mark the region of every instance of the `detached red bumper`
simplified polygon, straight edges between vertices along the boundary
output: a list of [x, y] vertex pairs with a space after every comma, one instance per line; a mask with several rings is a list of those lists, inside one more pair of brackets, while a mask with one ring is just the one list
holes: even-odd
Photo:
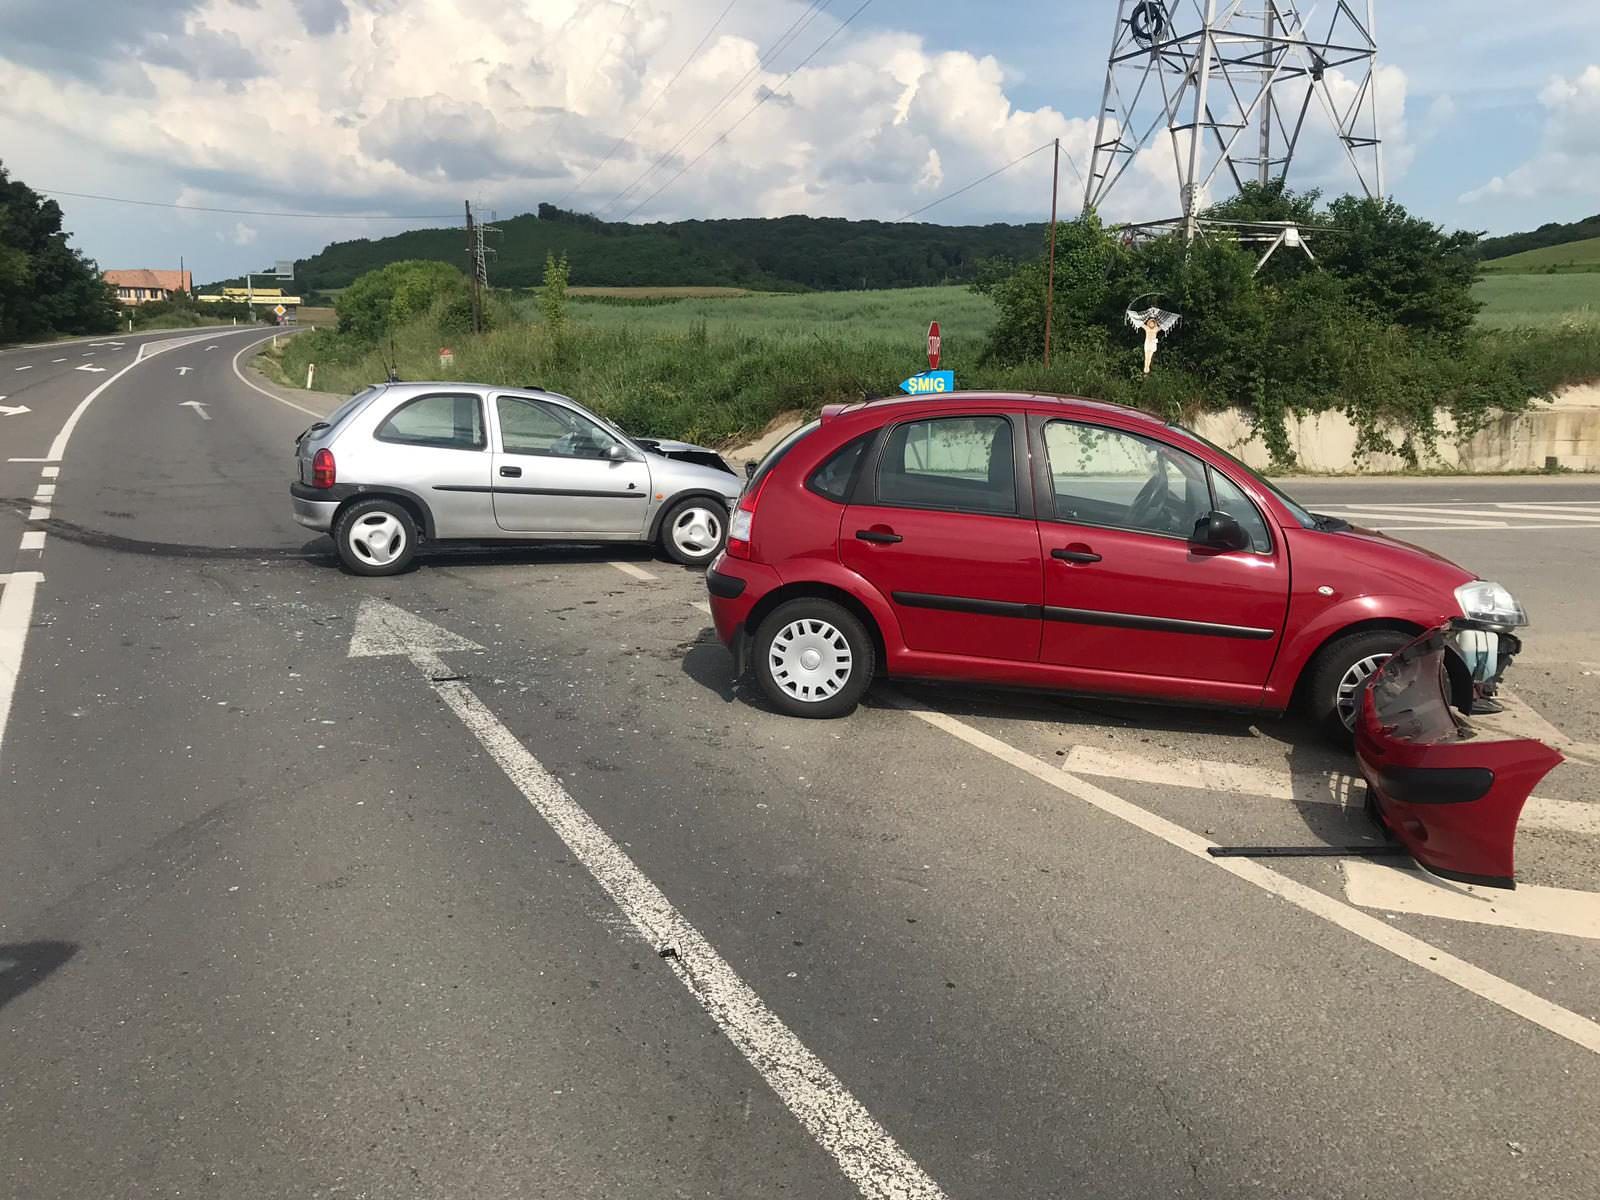
[[1494, 739], [1471, 726], [1452, 706], [1452, 686], [1446, 664], [1454, 634], [1473, 625], [1460, 621], [1430, 631], [1393, 656], [1374, 677], [1364, 695], [1356, 730], [1356, 751], [1379, 819], [1423, 868], [1460, 882], [1514, 888], [1514, 848], [1518, 818], [1534, 786], [1563, 759], [1557, 751], [1534, 739]]

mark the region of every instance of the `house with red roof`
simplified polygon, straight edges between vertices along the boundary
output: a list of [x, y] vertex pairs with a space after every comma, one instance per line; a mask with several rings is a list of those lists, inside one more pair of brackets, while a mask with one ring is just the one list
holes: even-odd
[[187, 270], [127, 269], [104, 271], [104, 280], [116, 288], [118, 302], [125, 305], [134, 305], [170, 299], [176, 293], [189, 293], [192, 288], [192, 273]]

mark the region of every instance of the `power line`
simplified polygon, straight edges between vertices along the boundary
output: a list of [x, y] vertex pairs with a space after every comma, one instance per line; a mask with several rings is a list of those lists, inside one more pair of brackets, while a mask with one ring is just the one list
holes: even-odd
[[955, 198], [1004, 173], [1020, 163], [1044, 150], [1051, 148], [1054, 144], [1053, 140], [1021, 155], [994, 171], [917, 209], [896, 218], [894, 224], [921, 214], [947, 201]]
[[697, 58], [738, 0], [729, 0], [728, 4], [708, 29], [694, 49], [625, 134], [618, 138], [600, 161], [555, 204], [560, 207], [583, 188], [596, 173], [608, 163], [618, 150], [634, 133], [672, 88], [690, 65]]
[[688, 163], [643, 201], [627, 213], [623, 220], [628, 220], [662, 193], [720, 144], [770, 99], [781, 90], [796, 73], [808, 64], [872, 4], [874, 0], [863, 0], [862, 4], [848, 17], [804, 59], [799, 63], [773, 88], [766, 89], [753, 106]]
[[41, 194], [109, 202], [132, 205], [229, 215], [337, 220], [395, 220], [404, 221], [453, 220], [453, 214], [421, 214], [411, 215], [323, 213], [232, 209], [143, 200], [46, 188], [34, 188]]
[[601, 212], [608, 210], [620, 202], [642, 184], [723, 108], [755, 75], [793, 42], [803, 30], [833, 0], [813, 0], [808, 8], [798, 17], [777, 41], [702, 117], [670, 147], [659, 156], [637, 178], [602, 207]]

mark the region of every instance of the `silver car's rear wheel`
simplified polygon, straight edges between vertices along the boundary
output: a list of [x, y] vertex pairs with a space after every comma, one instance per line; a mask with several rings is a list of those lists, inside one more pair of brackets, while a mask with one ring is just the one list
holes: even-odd
[[358, 503], [345, 510], [336, 522], [333, 534], [341, 564], [352, 573], [369, 576], [391, 575], [405, 570], [414, 556], [417, 539], [416, 524], [409, 512], [392, 500], [375, 499]]
[[708, 563], [722, 549], [726, 535], [726, 510], [714, 500], [691, 498], [674, 505], [663, 520], [661, 528], [662, 547], [668, 556], [683, 565], [696, 566]]

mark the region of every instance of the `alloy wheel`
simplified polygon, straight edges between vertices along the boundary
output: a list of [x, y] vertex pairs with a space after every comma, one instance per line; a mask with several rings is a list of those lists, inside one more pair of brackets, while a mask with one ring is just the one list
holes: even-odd
[[696, 505], [686, 509], [673, 520], [670, 535], [675, 546], [686, 558], [708, 558], [719, 549], [722, 543], [723, 525], [721, 516], [709, 508]]

